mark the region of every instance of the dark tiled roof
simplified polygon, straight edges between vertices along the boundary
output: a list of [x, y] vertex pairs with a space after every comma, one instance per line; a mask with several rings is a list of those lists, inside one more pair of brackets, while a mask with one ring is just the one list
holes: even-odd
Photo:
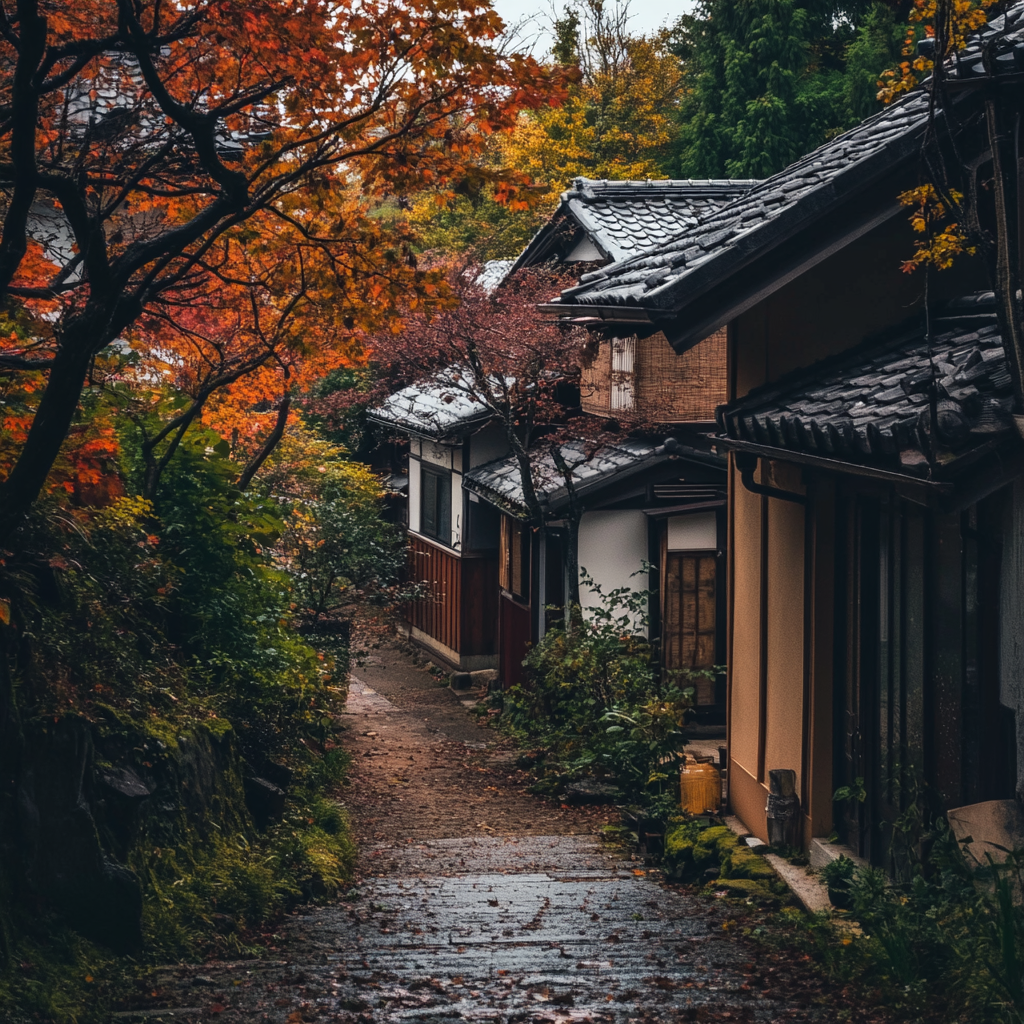
[[718, 410], [719, 427], [727, 438], [775, 448], [792, 450], [830, 459], [871, 465], [920, 476], [934, 475], [928, 459], [931, 416], [931, 384], [935, 375], [937, 422], [934, 458], [936, 471], [940, 471], [961, 456], [1012, 430], [1012, 382], [997, 326], [983, 326], [974, 330], [962, 328], [935, 336], [929, 344], [921, 335], [847, 353], [754, 390], [747, 396]]
[[[663, 446], [640, 440], [624, 440], [615, 444], [604, 444], [591, 453], [584, 442], [570, 442], [562, 447], [563, 458], [571, 469], [576, 493], [580, 496], [653, 466], [670, 458]], [[526, 512], [519, 465], [515, 457], [511, 456], [473, 468], [464, 477], [465, 487], [514, 515]], [[531, 452], [535, 488], [542, 506], [555, 511], [564, 504], [568, 496], [568, 491], [549, 451], [540, 449]]]
[[[685, 302], [791, 236], [848, 197], [875, 182], [899, 162], [916, 154], [927, 122], [928, 94], [922, 87], [743, 193], [741, 197], [725, 206], [701, 215], [699, 223], [649, 252], [583, 276], [578, 286], [563, 291], [560, 298], [544, 307], [548, 312], [571, 312], [573, 307], [634, 307], [664, 315], [680, 309]], [[1024, 2], [1010, 7], [1008, 28], [999, 16], [962, 51], [950, 74], [968, 77], [979, 73], [980, 38], [1002, 35], [1001, 49], [1007, 50], [1024, 37]]]
[[516, 268], [533, 265], [551, 258], [561, 245], [567, 245], [580, 229], [609, 260], [621, 261], [659, 244], [698, 224], [700, 218], [735, 200], [756, 184], [756, 180], [663, 180], [623, 181], [595, 180], [581, 177], [574, 179], [572, 188], [562, 194], [560, 206], [548, 223], [538, 233], [516, 261]]
[[459, 375], [450, 367], [431, 378], [409, 386], [389, 396], [382, 404], [367, 411], [368, 420], [381, 427], [401, 430], [439, 440], [459, 437], [472, 432], [493, 418], [493, 414], [459, 383]]

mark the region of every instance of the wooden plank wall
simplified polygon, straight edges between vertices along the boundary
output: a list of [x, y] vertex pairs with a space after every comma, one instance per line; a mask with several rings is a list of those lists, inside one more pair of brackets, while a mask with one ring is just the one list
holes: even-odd
[[495, 556], [483, 557], [464, 557], [460, 560], [463, 578], [462, 593], [467, 597], [462, 603], [461, 642], [465, 645], [459, 651], [466, 656], [498, 654], [498, 603], [499, 597], [498, 574], [498, 561]]
[[460, 558], [417, 536], [409, 534], [409, 572], [410, 582], [425, 582], [427, 594], [424, 598], [407, 604], [405, 614], [410, 623], [453, 650], [461, 653], [462, 632], [461, 611], [461, 573]]

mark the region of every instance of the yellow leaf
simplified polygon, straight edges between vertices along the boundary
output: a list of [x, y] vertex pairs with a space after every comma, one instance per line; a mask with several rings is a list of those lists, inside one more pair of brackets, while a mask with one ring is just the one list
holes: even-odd
[[4, 625], [10, 625], [11, 611], [10, 603], [8, 600], [0, 599], [0, 622]]

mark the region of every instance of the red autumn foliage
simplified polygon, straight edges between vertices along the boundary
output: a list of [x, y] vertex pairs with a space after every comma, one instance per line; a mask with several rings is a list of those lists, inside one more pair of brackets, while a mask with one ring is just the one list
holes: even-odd
[[[0, 22], [0, 184], [8, 196], [0, 238], [0, 295], [7, 303], [0, 325], [0, 365], [7, 390], [22, 397], [19, 422], [4, 422], [0, 542], [6, 540], [66, 452], [72, 425], [97, 414], [98, 405], [82, 397], [85, 384], [130, 391], [135, 419], [150, 424], [148, 440], [157, 463], [195, 418], [238, 420], [246, 408], [280, 396], [304, 374], [359, 357], [358, 333], [380, 330], [401, 306], [443, 308], [449, 300], [443, 276], [417, 267], [408, 233], [379, 214], [386, 197], [429, 187], [455, 187], [490, 180], [508, 202], [528, 201], [523, 175], [491, 170], [478, 158], [489, 134], [511, 129], [521, 109], [560, 100], [561, 74], [501, 48], [501, 21], [489, 6], [469, 0], [280, 0], [164, 2], [157, 0], [20, 0]], [[159, 384], [182, 388], [191, 401], [164, 420], [174, 426], [158, 440], [151, 416]]]

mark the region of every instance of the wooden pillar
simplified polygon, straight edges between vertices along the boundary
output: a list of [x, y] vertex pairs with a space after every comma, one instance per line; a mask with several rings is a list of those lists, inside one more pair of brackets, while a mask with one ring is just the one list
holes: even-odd
[[805, 623], [805, 649], [806, 667], [804, 753], [802, 794], [805, 844], [812, 838], [830, 835], [833, 827], [832, 818], [834, 721], [833, 706], [834, 676], [835, 566], [835, 486], [833, 480], [821, 478], [812, 480], [808, 488]]

